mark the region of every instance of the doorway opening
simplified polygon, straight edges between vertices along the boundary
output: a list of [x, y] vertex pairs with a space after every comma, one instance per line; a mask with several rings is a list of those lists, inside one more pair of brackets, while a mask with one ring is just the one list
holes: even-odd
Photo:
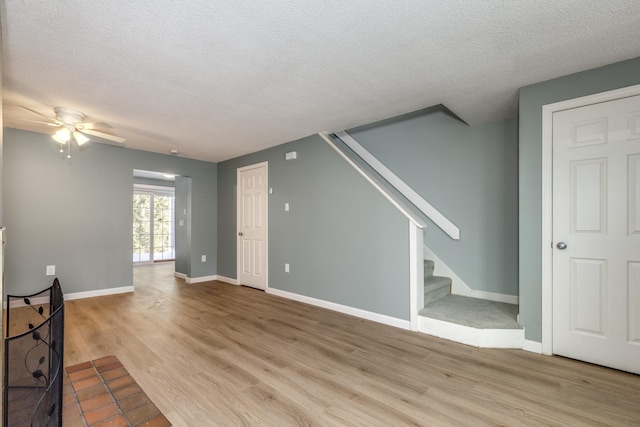
[[134, 265], [149, 264], [156, 262], [175, 261], [175, 200], [174, 175], [164, 174], [156, 172], [134, 170], [133, 207], [133, 219], [132, 260]]

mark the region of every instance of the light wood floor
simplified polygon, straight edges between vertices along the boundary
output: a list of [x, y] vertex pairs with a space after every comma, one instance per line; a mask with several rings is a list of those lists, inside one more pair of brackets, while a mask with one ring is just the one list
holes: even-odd
[[172, 263], [134, 268], [135, 293], [68, 301], [66, 305], [66, 366], [115, 354], [174, 426], [256, 425], [271, 426], [304, 425], [422, 426], [543, 425], [572, 426], [605, 425], [625, 426], [640, 425], [640, 377], [558, 357], [546, 357], [522, 351], [478, 349], [425, 335], [413, 333], [272, 296], [256, 290], [215, 282], [188, 285], [172, 277]]

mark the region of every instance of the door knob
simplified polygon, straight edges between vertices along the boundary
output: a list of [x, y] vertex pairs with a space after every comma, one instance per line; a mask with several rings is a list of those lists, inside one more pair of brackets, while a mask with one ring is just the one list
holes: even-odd
[[556, 246], [557, 246], [558, 249], [563, 250], [567, 248], [567, 244], [564, 242], [558, 242]]
[[243, 236], [243, 233], [241, 232], [238, 233], [239, 236]]

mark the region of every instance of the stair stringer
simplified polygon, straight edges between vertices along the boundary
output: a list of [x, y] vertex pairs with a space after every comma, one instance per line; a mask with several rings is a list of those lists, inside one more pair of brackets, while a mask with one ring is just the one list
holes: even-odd
[[434, 275], [441, 276], [445, 276], [451, 278], [452, 282], [451, 293], [453, 294], [488, 300], [513, 304], [519, 304], [519, 298], [516, 296], [475, 290], [471, 288], [452, 270], [429, 248], [425, 245], [423, 249], [425, 260], [431, 260], [435, 262]]

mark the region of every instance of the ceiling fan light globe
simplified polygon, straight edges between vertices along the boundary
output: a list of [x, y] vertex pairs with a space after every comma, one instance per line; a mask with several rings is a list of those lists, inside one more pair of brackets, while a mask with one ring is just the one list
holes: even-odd
[[79, 146], [81, 146], [87, 142], [91, 140], [79, 131], [74, 131], [73, 134], [74, 139], [75, 139]]
[[61, 138], [56, 134], [54, 134], [53, 136], [52, 134], [52, 139], [57, 142], [61, 144], [66, 144], [67, 141], [66, 141]]
[[62, 128], [56, 132], [54, 136], [56, 136], [61, 140], [65, 142], [68, 142], [71, 138], [71, 132], [66, 128]]

